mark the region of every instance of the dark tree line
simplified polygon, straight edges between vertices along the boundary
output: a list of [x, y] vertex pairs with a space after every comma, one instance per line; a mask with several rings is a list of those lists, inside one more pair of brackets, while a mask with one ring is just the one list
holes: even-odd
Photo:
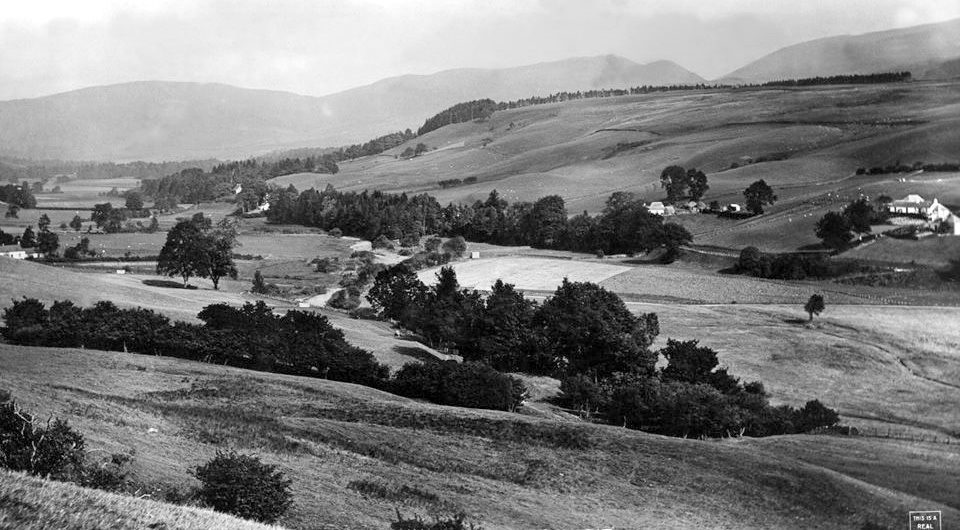
[[610, 196], [601, 215], [591, 216], [585, 212], [569, 218], [562, 198], [556, 195], [544, 197], [533, 203], [521, 202], [510, 204], [494, 190], [486, 200], [467, 205], [451, 203], [442, 208], [435, 198], [425, 194], [413, 196], [391, 194], [380, 192], [339, 192], [329, 185], [323, 192], [311, 189], [298, 194], [295, 189], [288, 189], [273, 196], [267, 215], [269, 222], [301, 224], [330, 230], [339, 229], [343, 234], [373, 240], [382, 235], [392, 239], [415, 239], [427, 234], [464, 237], [472, 241], [509, 245], [525, 245], [585, 252], [632, 253], [665, 248], [664, 260], [669, 261], [675, 258], [680, 246], [693, 240], [681, 225], [663, 222], [663, 218], [649, 213], [643, 202], [632, 193], [618, 192]]
[[482, 99], [459, 103], [442, 111], [427, 119], [417, 132], [417, 137], [450, 124], [474, 121], [488, 119], [498, 107], [497, 103], [490, 99]]
[[26, 298], [5, 309], [3, 336], [15, 344], [61, 347], [84, 347], [112, 351], [128, 351], [145, 354], [158, 354], [264, 371], [325, 378], [363, 384], [377, 384], [386, 377], [387, 368], [377, 363], [370, 353], [348, 344], [339, 329], [334, 328], [324, 316], [315, 313], [292, 311], [278, 317], [262, 302], [247, 304], [238, 309], [222, 304], [208, 306], [197, 315], [204, 325], [170, 321], [167, 317], [146, 309], [121, 309], [110, 302], [102, 301], [89, 308], [81, 308], [68, 301], [57, 301], [49, 308], [37, 300]]
[[312, 173], [333, 174], [340, 171], [333, 156], [328, 154], [322, 156], [302, 158], [286, 158], [270, 162], [254, 159], [216, 164], [208, 173], [199, 168], [188, 168], [159, 179], [144, 180], [141, 185], [142, 193], [155, 199], [159, 204], [158, 209], [170, 209], [174, 203], [189, 203], [208, 202], [220, 197], [233, 193], [237, 184], [241, 185], [243, 190], [239, 199], [244, 206], [256, 207], [263, 199], [267, 192], [266, 180], [280, 176], [298, 173]]
[[883, 83], [906, 82], [911, 80], [913, 75], [908, 71], [896, 72], [865, 74], [851, 74], [828, 76], [820, 76], [808, 78], [780, 80], [771, 81], [760, 84], [761, 87], [799, 87], [825, 85], [854, 84], [878, 84]]
[[862, 175], [866, 174], [871, 175], [905, 173], [917, 171], [934, 172], [955, 172], [960, 171], [960, 163], [933, 163], [927, 164], [918, 161], [911, 165], [905, 165], [898, 161], [895, 164], [886, 166], [876, 166], [868, 168], [860, 167], [856, 170], [856, 175]]

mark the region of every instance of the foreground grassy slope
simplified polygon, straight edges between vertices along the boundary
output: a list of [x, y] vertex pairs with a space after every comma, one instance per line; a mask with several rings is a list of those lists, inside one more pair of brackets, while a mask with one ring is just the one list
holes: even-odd
[[[0, 387], [9, 390], [30, 409], [66, 417], [87, 436], [92, 447], [135, 453], [134, 472], [139, 481], [192, 485], [186, 469], [210, 458], [218, 447], [228, 446], [258, 453], [266, 461], [280, 465], [294, 481], [296, 506], [280, 523], [291, 528], [386, 528], [398, 504], [404, 512], [437, 513], [464, 510], [487, 528], [579, 527], [682, 528], [851, 528], [869, 520], [896, 529], [908, 509], [937, 506], [947, 519], [960, 516], [956, 509], [894, 489], [891, 484], [874, 484], [778, 453], [774, 446], [759, 450], [747, 443], [674, 439], [610, 427], [424, 404], [354, 385], [252, 372], [158, 357], [92, 351], [0, 346]], [[394, 501], [364, 496], [346, 486], [354, 480], [369, 480], [396, 490], [405, 485], [420, 490]], [[784, 438], [805, 446], [819, 437], [797, 436]], [[871, 450], [883, 455], [884, 443], [870, 443]]]
[[189, 507], [182, 507], [135, 497], [117, 495], [78, 487], [70, 484], [47, 481], [22, 474], [0, 471], [0, 528], [23, 530], [155, 530], [161, 528], [175, 528], [179, 530], [217, 530], [227, 528], [239, 530], [262, 530], [277, 529], [281, 527], [255, 523], [208, 510]]

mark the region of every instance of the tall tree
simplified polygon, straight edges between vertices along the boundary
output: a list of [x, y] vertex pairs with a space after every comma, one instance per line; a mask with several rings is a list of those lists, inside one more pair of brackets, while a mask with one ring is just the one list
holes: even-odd
[[667, 167], [661, 172], [660, 179], [662, 187], [667, 191], [667, 201], [672, 202], [679, 201], [686, 193], [688, 186], [688, 178], [687, 173], [682, 166], [672, 165]]
[[689, 195], [691, 200], [699, 202], [709, 188], [706, 174], [702, 171], [691, 168], [687, 172], [687, 180], [689, 187]]
[[46, 255], [54, 255], [59, 247], [59, 239], [56, 233], [51, 232], [48, 230], [44, 230], [39, 233], [37, 237], [37, 245], [36, 247], [37, 251]]
[[748, 211], [758, 215], [764, 212], [763, 205], [773, 205], [778, 198], [774, 195], [773, 190], [765, 181], [761, 179], [751, 184], [743, 193]]
[[826, 246], [838, 250], [844, 249], [852, 238], [851, 232], [851, 224], [849, 218], [837, 212], [827, 212], [816, 224], [815, 234], [820, 238]]
[[69, 224], [70, 227], [79, 232], [82, 228], [83, 222], [82, 218], [76, 214]]
[[132, 190], [125, 193], [125, 207], [129, 210], [134, 210], [138, 211], [143, 209], [144, 205], [142, 197], [138, 192]]
[[45, 213], [40, 215], [38, 222], [38, 228], [41, 233], [48, 230], [51, 223], [49, 216]]
[[36, 235], [32, 227], [28, 225], [25, 229], [20, 239], [20, 246], [23, 248], [31, 248], [35, 247], [37, 243], [36, 239]]
[[864, 198], [861, 198], [856, 201], [850, 203], [843, 211], [843, 215], [848, 219], [851, 229], [858, 234], [871, 233], [871, 222], [875, 215], [874, 207]]
[[210, 274], [211, 262], [209, 248], [209, 239], [206, 235], [204, 225], [195, 218], [180, 220], [168, 233], [166, 241], [159, 254], [156, 270], [158, 274], [183, 277], [185, 287], [190, 278], [195, 276], [206, 277]]

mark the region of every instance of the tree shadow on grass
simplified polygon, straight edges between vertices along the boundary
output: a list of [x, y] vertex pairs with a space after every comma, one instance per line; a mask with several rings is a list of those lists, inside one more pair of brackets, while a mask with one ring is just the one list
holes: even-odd
[[805, 318], [786, 318], [788, 319], [784, 319], [784, 322], [788, 324], [803, 325], [809, 323], [809, 320]]
[[197, 287], [192, 285], [188, 285], [184, 286], [181, 282], [170, 280], [144, 279], [142, 283], [149, 286], [155, 287], [179, 289], [197, 289]]

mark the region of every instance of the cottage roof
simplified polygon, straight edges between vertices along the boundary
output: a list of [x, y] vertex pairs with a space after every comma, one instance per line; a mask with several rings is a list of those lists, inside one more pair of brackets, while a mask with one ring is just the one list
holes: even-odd
[[24, 250], [18, 245], [0, 245], [0, 253], [18, 252]]
[[663, 203], [661, 202], [652, 202], [647, 208], [651, 210], [655, 209], [659, 209], [661, 210], [665, 208]]

